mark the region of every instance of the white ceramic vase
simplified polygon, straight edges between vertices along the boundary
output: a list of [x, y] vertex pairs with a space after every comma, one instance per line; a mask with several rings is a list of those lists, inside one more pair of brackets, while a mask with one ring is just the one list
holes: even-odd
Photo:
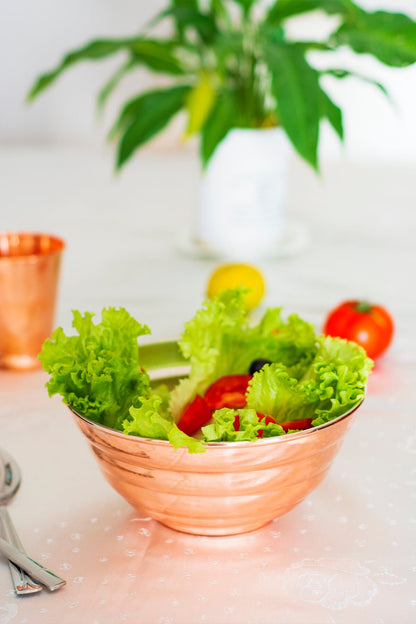
[[210, 161], [201, 181], [201, 192], [196, 221], [196, 237], [201, 244], [221, 256], [232, 258], [246, 259], [266, 257], [274, 253], [284, 233], [288, 159], [290, 151], [290, 144], [283, 130], [279, 128], [268, 129], [232, 129], [219, 145]]

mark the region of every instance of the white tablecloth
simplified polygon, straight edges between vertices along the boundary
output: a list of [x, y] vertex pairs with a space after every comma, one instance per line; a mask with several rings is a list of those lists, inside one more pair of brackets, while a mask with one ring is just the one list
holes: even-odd
[[[47, 377], [42, 371], [23, 373], [0, 371], [0, 446], [17, 458], [23, 473], [22, 487], [9, 509], [28, 553], [68, 580], [65, 589], [17, 599], [13, 592], [6, 563], [0, 560], [0, 624], [331, 624], [410, 624], [416, 621], [416, 452], [415, 409], [416, 350], [415, 239], [416, 194], [413, 168], [343, 164], [326, 165], [320, 179], [295, 162], [291, 168], [288, 220], [307, 229], [310, 241], [301, 253], [278, 261], [258, 262], [269, 285], [264, 306], [283, 306], [287, 312], [297, 312], [320, 328], [328, 310], [346, 298], [365, 298], [385, 305], [396, 319], [396, 339], [387, 354], [378, 361], [369, 382], [367, 398], [326, 480], [295, 510], [258, 531], [241, 536], [214, 538], [192, 536], [174, 532], [132, 509], [104, 480], [83, 438], [59, 398], [49, 399], [44, 387]], [[156, 340], [175, 336], [201, 303], [208, 275], [217, 263], [182, 253], [197, 195], [198, 163], [191, 153], [142, 153], [118, 179], [112, 175], [112, 156], [72, 149], [8, 147], [0, 151], [0, 221], [2, 230], [21, 229], [53, 232], [67, 239], [56, 321], [69, 331], [72, 309], [100, 312], [105, 305], [125, 306], [139, 321], [149, 324]]]

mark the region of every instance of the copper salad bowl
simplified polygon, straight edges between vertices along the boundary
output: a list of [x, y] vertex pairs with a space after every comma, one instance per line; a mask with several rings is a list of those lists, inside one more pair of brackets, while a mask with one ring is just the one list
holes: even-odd
[[[233, 535], [257, 529], [291, 510], [321, 483], [328, 471], [355, 417], [357, 406], [345, 414], [325, 424], [296, 433], [248, 442], [226, 442], [206, 443], [206, 453], [190, 454], [186, 448], [175, 449], [168, 441], [145, 438], [125, 434], [96, 423], [74, 412], [74, 419], [87, 440], [105, 478], [116, 491], [136, 509], [169, 527], [187, 533], [210, 536]], [[189, 370], [174, 341], [141, 345], [141, 363], [154, 381], [173, 384]]]

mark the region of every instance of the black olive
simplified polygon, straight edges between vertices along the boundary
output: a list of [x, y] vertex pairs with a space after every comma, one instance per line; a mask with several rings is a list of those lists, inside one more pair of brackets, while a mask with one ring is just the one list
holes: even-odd
[[266, 364], [271, 364], [271, 361], [270, 361], [266, 359], [257, 359], [252, 362], [249, 369], [249, 374], [252, 375], [256, 372], [260, 371]]

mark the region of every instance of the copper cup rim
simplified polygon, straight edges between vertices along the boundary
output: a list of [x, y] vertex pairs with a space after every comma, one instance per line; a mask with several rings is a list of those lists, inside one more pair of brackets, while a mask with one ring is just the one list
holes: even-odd
[[[213, 453], [217, 449], [252, 448], [254, 442], [256, 447], [274, 444], [282, 444], [290, 442], [290, 440], [298, 440], [308, 436], [319, 435], [319, 432], [330, 427], [334, 426], [347, 418], [351, 417], [362, 404], [364, 400], [364, 398], [349, 410], [338, 417], [320, 425], [301, 431], [287, 435], [259, 438], [254, 441], [208, 442], [204, 443], [207, 449], [212, 449]], [[67, 406], [72, 413], [78, 418], [90, 426], [106, 434], [111, 433], [113, 436], [132, 441], [138, 441], [142, 444], [148, 445], [167, 446], [174, 450], [174, 448], [168, 440], [162, 440], [127, 434], [107, 426], [91, 420], [77, 412], [69, 406]]]
[[4, 231], [0, 230], [0, 238], [13, 236], [22, 237], [44, 238], [48, 239], [56, 244], [56, 248], [30, 253], [11, 255], [0, 255], [0, 261], [13, 261], [31, 258], [37, 258], [41, 256], [49, 256], [61, 254], [66, 247], [66, 243], [64, 239], [57, 235], [46, 232], [23, 230], [18, 230]]

